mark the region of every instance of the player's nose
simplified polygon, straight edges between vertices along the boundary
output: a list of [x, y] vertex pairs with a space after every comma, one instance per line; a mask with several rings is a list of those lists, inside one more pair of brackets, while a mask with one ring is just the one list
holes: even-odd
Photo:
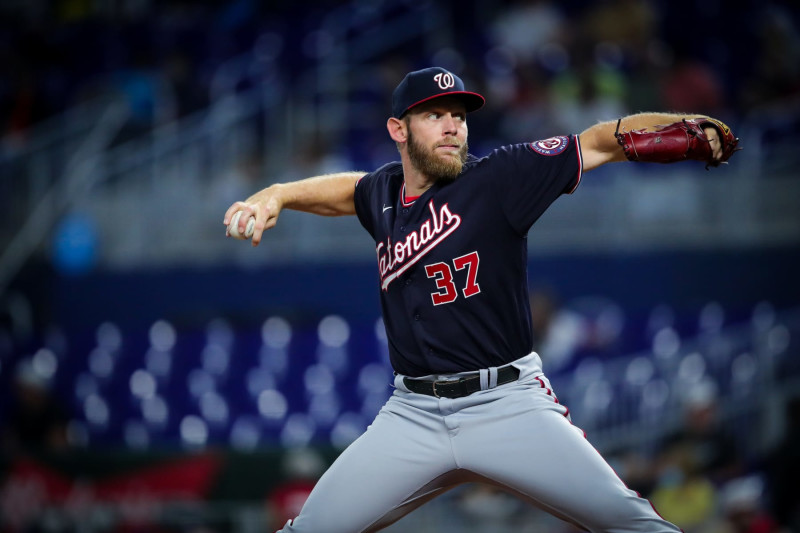
[[458, 125], [456, 117], [451, 114], [447, 114], [443, 119], [442, 123], [443, 127], [443, 133], [446, 135], [454, 135], [458, 129]]

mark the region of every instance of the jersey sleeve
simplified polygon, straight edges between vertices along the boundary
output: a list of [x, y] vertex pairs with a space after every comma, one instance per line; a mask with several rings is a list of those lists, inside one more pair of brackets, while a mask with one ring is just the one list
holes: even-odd
[[580, 181], [582, 172], [582, 162], [578, 135], [555, 137], [530, 143], [522, 143], [497, 149], [491, 157], [499, 168], [492, 174], [499, 182], [497, 189], [501, 204], [509, 222], [520, 234], [525, 234], [550, 205], [562, 194], [570, 194], [575, 191]]
[[373, 172], [367, 174], [357, 181], [354, 193], [354, 202], [357, 216], [363, 227], [375, 238], [376, 225], [381, 212], [381, 206], [386, 202], [394, 203], [390, 198], [392, 194], [391, 180], [398, 176], [402, 177], [402, 166], [398, 161], [386, 164]]
[[375, 196], [376, 176], [376, 171], [363, 176], [356, 182], [354, 194], [354, 203], [357, 216], [361, 224], [374, 239], [374, 217], [371, 199]]

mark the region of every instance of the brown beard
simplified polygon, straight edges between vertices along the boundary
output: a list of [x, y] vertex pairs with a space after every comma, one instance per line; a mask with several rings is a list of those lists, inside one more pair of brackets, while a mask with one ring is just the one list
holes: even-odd
[[426, 147], [421, 144], [416, 142], [409, 127], [408, 133], [407, 144], [409, 158], [413, 166], [424, 175], [434, 179], [438, 182], [452, 182], [462, 173], [463, 165], [467, 161], [468, 150], [468, 145], [466, 141], [460, 147], [458, 153], [458, 158], [447, 156], [443, 157], [435, 154], [433, 150]]

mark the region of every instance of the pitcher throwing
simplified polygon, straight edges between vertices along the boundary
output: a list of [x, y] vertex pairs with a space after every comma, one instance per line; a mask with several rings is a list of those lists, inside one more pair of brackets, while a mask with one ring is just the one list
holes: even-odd
[[467, 114], [484, 106], [483, 96], [466, 90], [460, 77], [436, 66], [408, 74], [395, 89], [387, 128], [401, 158], [370, 173], [346, 172], [270, 186], [226, 210], [225, 225], [241, 210], [237, 231], [244, 235], [249, 216], [257, 217], [251, 243], [257, 247], [265, 230], [274, 226], [282, 209], [288, 208], [323, 215], [355, 215], [374, 239], [380, 278], [379, 292], [393, 370], [395, 391], [365, 433], [340, 455], [314, 488], [299, 516], [287, 523], [281, 532], [346, 533], [378, 531], [457, 484], [472, 481], [494, 484], [583, 529], [594, 532], [674, 532], [680, 529], [661, 518], [651, 504], [626, 487], [576, 426], [543, 373], [538, 353], [533, 352], [527, 281], [527, 233], [534, 223], [557, 197], [574, 192], [585, 173], [601, 165], [626, 160], [666, 163], [696, 159], [715, 167], [736, 152], [738, 141], [726, 125], [709, 117], [646, 113], [592, 126], [581, 133], [501, 147], [482, 159], [468, 155]]

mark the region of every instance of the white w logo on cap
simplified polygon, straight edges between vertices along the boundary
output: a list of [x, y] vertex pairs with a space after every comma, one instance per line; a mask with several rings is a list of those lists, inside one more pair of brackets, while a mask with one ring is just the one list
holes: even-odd
[[434, 76], [434, 81], [436, 81], [439, 87], [444, 90], [454, 87], [455, 83], [453, 75], [448, 72], [443, 73], [439, 73]]

